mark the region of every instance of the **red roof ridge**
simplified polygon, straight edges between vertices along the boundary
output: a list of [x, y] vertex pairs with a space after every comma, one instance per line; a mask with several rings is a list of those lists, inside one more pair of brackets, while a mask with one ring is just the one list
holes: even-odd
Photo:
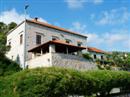
[[26, 20], [26, 21], [34, 23], [45, 26], [51, 28], [62, 31], [74, 34], [79, 35], [83, 37], [87, 38], [87, 36], [80, 34], [76, 32], [71, 31], [60, 27], [49, 24], [44, 22], [33, 20]]
[[87, 47], [87, 50], [90, 51], [98, 53], [107, 53], [107, 52], [97, 48], [93, 47]]

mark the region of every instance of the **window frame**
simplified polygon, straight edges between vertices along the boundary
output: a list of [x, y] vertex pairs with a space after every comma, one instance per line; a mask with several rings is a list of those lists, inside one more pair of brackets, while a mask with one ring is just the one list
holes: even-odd
[[66, 43], [71, 43], [73, 42], [69, 39], [65, 39]]
[[61, 39], [57, 36], [52, 36], [52, 40], [59, 40]]
[[81, 47], [83, 43], [81, 42], [77, 42], [77, 46]]
[[23, 34], [20, 34], [20, 45], [24, 44], [23, 43]]
[[97, 59], [97, 55], [95, 54], [93, 55], [94, 59]]
[[38, 34], [36, 34], [36, 44], [39, 45], [41, 44], [42, 40], [42, 35]]

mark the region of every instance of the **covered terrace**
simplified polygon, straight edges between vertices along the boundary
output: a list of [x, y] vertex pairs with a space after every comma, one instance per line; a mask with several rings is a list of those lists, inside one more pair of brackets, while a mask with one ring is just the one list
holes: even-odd
[[66, 43], [65, 41], [57, 40], [51, 40], [53, 41], [49, 41], [34, 48], [28, 51], [29, 52], [30, 52], [34, 55], [32, 57], [40, 56], [47, 53], [59, 53], [68, 54], [77, 55], [81, 56], [82, 55], [81, 51], [84, 49], [86, 49], [86, 47], [76, 46], [70, 43]]

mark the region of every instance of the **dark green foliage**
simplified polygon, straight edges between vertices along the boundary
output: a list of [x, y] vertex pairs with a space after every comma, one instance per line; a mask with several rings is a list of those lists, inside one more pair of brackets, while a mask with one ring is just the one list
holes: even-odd
[[17, 26], [17, 24], [13, 22], [7, 25], [2, 22], [0, 22], [0, 57], [3, 57], [5, 54], [9, 49], [8, 45], [7, 47], [6, 44], [6, 33], [10, 30]]
[[0, 76], [10, 75], [11, 74], [20, 70], [20, 69], [19, 65], [5, 57], [6, 52], [8, 51], [10, 47], [8, 46], [6, 46], [6, 33], [10, 30], [17, 26], [17, 24], [12, 22], [13, 23], [11, 23], [8, 25], [7, 25], [2, 22], [0, 22]]
[[18, 64], [10, 60], [4, 56], [2, 57], [0, 57], [0, 76], [3, 76], [12, 74], [21, 70], [21, 69]]
[[6, 52], [6, 50], [7, 52], [9, 48], [6, 46], [6, 37], [5, 33], [0, 33], [0, 57], [3, 57]]
[[89, 71], [83, 72], [72, 70], [56, 68], [47, 68], [45, 69], [40, 69], [30, 70], [23, 75], [19, 77], [19, 80], [17, 80], [17, 85], [16, 83], [18, 93], [20, 94], [20, 97], [65, 97], [68, 95], [90, 95], [98, 93], [103, 96], [108, 95], [111, 90], [112, 89], [116, 87], [124, 87], [128, 89], [129, 89], [128, 87], [130, 83], [130, 73], [126, 72], [108, 71]]
[[104, 97], [108, 96], [110, 92], [113, 88], [122, 88], [128, 91], [130, 90], [130, 74], [129, 72], [119, 71], [106, 71], [102, 70], [94, 71], [78, 71], [69, 69], [65, 69], [57, 68], [51, 67], [53, 68], [41, 68], [30, 70], [25, 70], [10, 76], [4, 78], [4, 81], [0, 79], [0, 94], [2, 94], [6, 93], [6, 96], [0, 96], [3, 97], [66, 97], [69, 95], [79, 95], [77, 96], [83, 95], [87, 97], [88, 96], [93, 96], [93, 94], [97, 94], [97, 96]]
[[6, 28], [8, 28], [7, 25], [2, 22], [0, 22], [0, 33], [6, 33], [8, 29]]
[[89, 55], [91, 54], [86, 53], [82, 55], [84, 56], [83, 57], [89, 60], [93, 60], [93, 58]]
[[8, 29], [10, 30], [16, 27], [18, 25], [16, 23], [12, 22], [9, 24], [8, 25]]
[[[106, 69], [109, 70], [113, 68], [111, 67], [116, 67], [121, 69], [122, 70], [126, 70], [126, 71], [130, 70], [130, 53], [128, 52], [113, 52], [110, 54], [106, 54], [106, 58], [103, 60], [97, 59], [96, 62], [98, 65], [99, 69]], [[103, 68], [102, 67], [103, 65]]]

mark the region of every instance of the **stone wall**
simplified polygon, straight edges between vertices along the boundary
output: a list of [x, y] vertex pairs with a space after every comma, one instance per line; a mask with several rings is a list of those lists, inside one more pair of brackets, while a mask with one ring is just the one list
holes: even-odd
[[67, 68], [65, 67], [70, 68], [71, 68], [79, 70], [93, 70], [97, 69], [96, 63], [95, 65], [94, 63], [89, 61], [82, 57], [74, 55], [61, 54], [57, 53], [52, 53], [52, 65], [55, 66]]
[[27, 48], [26, 50], [27, 54], [26, 52], [27, 56], [26, 54], [27, 58], [27, 60], [31, 59], [31, 53], [28, 53], [28, 49], [29, 50], [37, 46], [36, 43], [36, 35], [39, 34], [41, 35], [41, 42], [42, 44], [47, 42], [53, 39], [51, 38], [54, 36], [55, 36], [59, 38], [60, 40], [64, 40], [68, 39], [71, 40], [72, 44], [77, 45], [78, 40], [79, 41], [83, 43], [82, 46], [86, 46], [86, 40], [87, 42], [86, 38], [81, 36], [70, 33], [69, 33], [62, 31], [57, 30], [50, 28], [35, 24], [31, 23], [27, 23], [26, 28], [27, 33], [26, 36], [27, 34], [26, 38], [27, 36], [26, 43]]

